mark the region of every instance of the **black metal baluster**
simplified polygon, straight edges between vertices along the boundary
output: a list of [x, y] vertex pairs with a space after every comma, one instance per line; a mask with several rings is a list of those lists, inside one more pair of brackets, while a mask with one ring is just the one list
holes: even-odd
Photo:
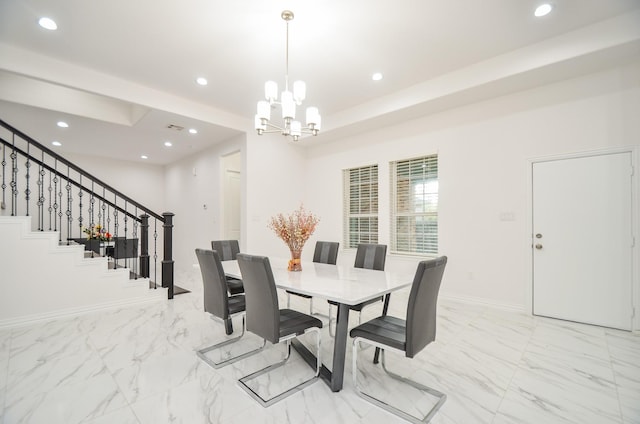
[[10, 156], [12, 160], [12, 179], [10, 185], [12, 189], [12, 199], [11, 216], [17, 216], [18, 210], [17, 206], [18, 192], [18, 175], [17, 158], [17, 154], [15, 144], [15, 134], [12, 134], [12, 138], [13, 148], [12, 152]]
[[157, 251], [157, 240], [158, 236], [157, 227], [158, 220], [154, 218], [154, 235], [153, 233], [154, 241], [154, 288], [156, 288], [157, 282], [157, 256], [158, 258]]
[[[118, 211], [117, 208], [117, 194], [114, 193], [113, 213], [114, 221], [114, 239], [117, 239], [119, 235]], [[114, 268], [117, 268], [118, 251], [114, 247]]]
[[70, 240], [72, 236], [72, 194], [71, 190], [72, 188], [70, 180], [70, 169], [67, 165], [66, 189], [67, 193], [67, 208], [66, 212], [67, 218], [67, 243], [68, 245]]
[[2, 185], [1, 184], [2, 190], [2, 200], [1, 209], [5, 209], [6, 207], [6, 199], [5, 192], [7, 187], [6, 182], [6, 178], [5, 171], [7, 162], [6, 161], [6, 145], [3, 144], [2, 147]]
[[124, 210], [124, 215], [123, 219], [124, 223], [124, 264], [125, 268], [128, 268], [129, 263], [128, 252], [127, 247], [130, 242], [128, 238], [128, 218], [127, 209], [128, 203], [125, 199]]
[[45, 173], [44, 169], [42, 165], [44, 162], [44, 150], [41, 153], [41, 161], [39, 165], [38, 178], [38, 203], [37, 201], [38, 208], [38, 212], [39, 230], [44, 232], [44, 204], [45, 200], [44, 195], [44, 179]]
[[[107, 231], [103, 221], [102, 208], [103, 204], [104, 206], [104, 201], [100, 199], [98, 199], [98, 205], [97, 222], [101, 227], [104, 232], [105, 236]], [[93, 181], [92, 184], [92, 199], [94, 198], [93, 187]]]
[[[106, 227], [108, 232], [112, 234], [112, 238], [115, 237], [115, 230], [114, 233], [111, 233], [111, 222], [110, 207], [107, 203], [105, 210], [105, 204], [103, 203], [104, 216], [106, 216]], [[104, 193], [104, 189], [103, 188], [103, 193]], [[104, 198], [104, 194], [103, 195]]]
[[[82, 174], [80, 174], [79, 181], [79, 186], [80, 186], [78, 194], [79, 200], [79, 210], [78, 225], [80, 232], [80, 236], [82, 236], [83, 230], [83, 220], [82, 211], [83, 205], [82, 198], [83, 200], [82, 178]], [[92, 232], [91, 234], [92, 229], [90, 229], [88, 234], [90, 239]], [[92, 251], [92, 258], [93, 256], [93, 249]]]
[[[91, 185], [89, 212], [90, 225], [93, 231], [94, 227], [95, 228], [96, 224], [94, 220], [94, 208], [95, 204], [94, 189], [94, 183], [92, 180]], [[99, 222], [99, 220], [97, 224], [101, 224]]]
[[[54, 211], [58, 211], [57, 212], [58, 221], [59, 225], [56, 225], [55, 216], [54, 217], [54, 230], [59, 231], [59, 235], [60, 243], [62, 240], [62, 215], [63, 217], [62, 208], [62, 178], [60, 174], [57, 169], [57, 158], [55, 161], [54, 192], [56, 193], [56, 201], [54, 204]], [[59, 189], [58, 188], [58, 182], [60, 182]]]
[[[149, 266], [148, 243], [148, 229], [149, 225], [148, 221], [149, 217], [146, 213], [140, 216], [141, 222], [141, 237], [140, 266], [140, 273], [143, 278], [149, 278]], [[154, 290], [155, 288], [155, 280], [154, 282]]]
[[[52, 197], [52, 193], [55, 193], [52, 186], [52, 179], [53, 181], [52, 173], [53, 172], [49, 171], [49, 178], [48, 193], [49, 204], [48, 208], [49, 216], [49, 231], [52, 231], [52, 218], [53, 208]], [[53, 221], [55, 222], [55, 217], [54, 215]]]
[[[138, 220], [133, 218], [133, 233], [131, 237], [134, 241], [133, 243], [138, 243]], [[138, 257], [134, 256], [131, 260], [133, 268], [133, 273], [135, 276], [136, 281], [138, 278]], [[138, 252], [137, 246], [132, 246], [132, 252]], [[136, 206], [135, 216], [138, 216], [138, 207]]]
[[26, 203], [26, 216], [30, 216], [30, 183], [29, 185], [30, 179], [30, 169], [31, 165], [30, 160], [30, 143], [27, 143], [27, 159], [25, 165], [26, 169], [26, 173], [25, 177], [26, 181], [25, 197]]

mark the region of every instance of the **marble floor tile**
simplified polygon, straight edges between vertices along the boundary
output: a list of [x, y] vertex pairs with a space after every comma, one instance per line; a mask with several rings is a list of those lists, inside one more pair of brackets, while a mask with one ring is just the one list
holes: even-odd
[[7, 379], [7, 387], [6, 400], [7, 404], [15, 403], [22, 399], [42, 393], [46, 393], [61, 387], [79, 383], [101, 375], [108, 375], [108, 370], [97, 352], [81, 352], [77, 354], [71, 354], [57, 359], [47, 360], [40, 360], [24, 359], [20, 356], [16, 356], [11, 359]]
[[[190, 272], [176, 273], [176, 284], [192, 291], [173, 300], [97, 312], [63, 320], [55, 320], [32, 326], [0, 331], [0, 424], [49, 424], [54, 423], [125, 424], [200, 423], [233, 424], [248, 423], [266, 424], [403, 423], [401, 419], [356, 396], [351, 377], [352, 342], [347, 343], [344, 390], [333, 394], [322, 380], [265, 409], [240, 389], [237, 379], [283, 358], [285, 347], [268, 344], [262, 352], [220, 369], [211, 368], [197, 357], [194, 350], [228, 339], [222, 324], [203, 312], [202, 280], [197, 267]], [[522, 424], [535, 423], [640, 424], [640, 334], [527, 315], [522, 313], [443, 298], [438, 303], [437, 339], [413, 359], [388, 354], [387, 363], [389, 369], [446, 393], [447, 401], [433, 419], [432, 424]], [[412, 389], [394, 381], [371, 362], [374, 348], [359, 351], [360, 382], [381, 397], [386, 396], [408, 410], [425, 411], [429, 400]], [[270, 394], [311, 373], [295, 351], [285, 369], [259, 383], [260, 389]], [[389, 313], [403, 318], [408, 292], [393, 293]], [[231, 345], [231, 354], [260, 346], [262, 340], [247, 332], [241, 342]], [[334, 342], [325, 326], [322, 335], [322, 358], [330, 368]], [[308, 312], [308, 300], [292, 298], [292, 308]], [[364, 309], [363, 320], [379, 315], [381, 304]], [[319, 300], [314, 305], [318, 313], [327, 314], [326, 302]], [[349, 328], [358, 324], [358, 314], [350, 314]], [[314, 337], [302, 336], [303, 342], [312, 347]], [[278, 293], [282, 308], [286, 303], [286, 294]], [[237, 336], [242, 324], [237, 319], [234, 324]]]
[[61, 386], [47, 392], [43, 392], [6, 402], [4, 422], [14, 424], [32, 423], [65, 424], [79, 423], [86, 420], [99, 417], [109, 412], [126, 406], [126, 400], [119, 390], [113, 379], [110, 375], [103, 374], [77, 383]]
[[88, 335], [80, 328], [81, 318], [77, 318], [51, 321], [39, 325], [19, 328], [12, 331], [11, 342], [9, 353], [11, 359], [19, 357], [24, 361], [47, 361], [82, 352], [86, 353], [95, 351], [89, 340]]
[[264, 412], [262, 407], [249, 398], [238, 386], [214, 375], [211, 379], [198, 379], [173, 388], [163, 393], [142, 400], [131, 405], [141, 424], [162, 424], [166, 423], [177, 424], [223, 423], [236, 415], [241, 411], [257, 416]]
[[610, 424], [622, 422], [618, 397], [615, 387], [607, 389], [603, 388], [599, 390], [593, 388], [587, 389], [580, 383], [569, 379], [553, 378], [538, 369], [535, 370], [520, 368], [514, 377], [506, 394], [499, 407], [495, 423], [559, 423], [563, 422], [576, 423]]
[[200, 360], [192, 353], [184, 351], [178, 351], [172, 354], [143, 361], [131, 366], [114, 372], [113, 377], [120, 388], [128, 403], [133, 403], [159, 393], [165, 392], [175, 387], [199, 378], [210, 378], [214, 374], [210, 367]]
[[97, 418], [87, 420], [82, 422], [82, 424], [140, 424], [140, 422], [131, 408], [129, 406], [105, 414]]
[[113, 344], [102, 347], [97, 350], [110, 371], [114, 372], [120, 369], [130, 367], [152, 359], [164, 357], [184, 350], [183, 348], [172, 343], [168, 338], [168, 334], [157, 329], [154, 331], [142, 334], [131, 335], [125, 338], [114, 339]]

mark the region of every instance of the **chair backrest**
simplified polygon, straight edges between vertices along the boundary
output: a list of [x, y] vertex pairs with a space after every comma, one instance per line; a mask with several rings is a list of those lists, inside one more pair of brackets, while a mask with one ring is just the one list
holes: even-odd
[[238, 240], [215, 240], [211, 242], [212, 249], [217, 251], [221, 260], [224, 261], [231, 260], [235, 260], [238, 253], [240, 252]]
[[436, 330], [437, 300], [440, 286], [447, 261], [447, 257], [443, 256], [435, 259], [423, 261], [418, 264], [417, 270], [412, 284], [408, 302], [406, 324], [406, 356], [412, 358], [431, 342], [435, 340]]
[[246, 306], [246, 326], [247, 330], [275, 344], [279, 341], [280, 314], [275, 282], [268, 257], [241, 254], [236, 255], [244, 286]]
[[101, 253], [101, 241], [96, 239], [92, 239], [90, 240], [86, 240], [85, 245], [85, 250], [88, 251], [92, 251], [99, 254]]
[[95, 239], [79, 238], [70, 238], [67, 240], [72, 240], [77, 243], [80, 244], [84, 245], [84, 250], [87, 251], [93, 251], [96, 253], [100, 253], [100, 240]]
[[387, 246], [382, 244], [358, 244], [354, 266], [355, 267], [376, 270], [384, 270], [385, 267]]
[[226, 280], [219, 256], [216, 251], [204, 249], [195, 249], [200, 267], [203, 281], [204, 295], [204, 310], [221, 319], [228, 319], [229, 313]]
[[138, 257], [138, 246], [139, 238], [134, 238], [116, 237], [112, 240], [114, 241], [114, 246], [113, 257], [117, 259], [120, 258], [133, 258]]
[[338, 251], [339, 247], [339, 242], [317, 241], [315, 247], [313, 262], [320, 263], [336, 265], [337, 260]]

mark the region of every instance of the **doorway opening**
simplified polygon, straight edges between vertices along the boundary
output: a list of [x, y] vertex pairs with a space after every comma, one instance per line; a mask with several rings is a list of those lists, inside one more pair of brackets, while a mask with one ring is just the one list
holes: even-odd
[[236, 152], [229, 155], [223, 156], [221, 159], [223, 178], [222, 177], [223, 186], [222, 191], [223, 195], [222, 204], [222, 238], [232, 240], [241, 240], [241, 192], [242, 170], [241, 156], [240, 152]]

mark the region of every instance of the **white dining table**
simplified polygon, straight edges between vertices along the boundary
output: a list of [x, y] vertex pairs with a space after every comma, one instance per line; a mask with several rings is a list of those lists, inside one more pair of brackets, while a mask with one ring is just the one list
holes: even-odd
[[[332, 265], [310, 262], [302, 262], [302, 271], [287, 271], [288, 259], [282, 259], [270, 258], [270, 263], [277, 288], [328, 300], [335, 301], [338, 305], [335, 339], [331, 372], [324, 364], [321, 370], [321, 377], [330, 387], [334, 392], [341, 391], [343, 383], [348, 332], [349, 306], [358, 304], [374, 298], [385, 296], [383, 315], [387, 311], [390, 293], [411, 286], [414, 275], [358, 268], [351, 266]], [[242, 278], [237, 261], [222, 261], [225, 274], [232, 277]], [[315, 357], [302, 343], [296, 342], [293, 347], [311, 364], [315, 367]]]

